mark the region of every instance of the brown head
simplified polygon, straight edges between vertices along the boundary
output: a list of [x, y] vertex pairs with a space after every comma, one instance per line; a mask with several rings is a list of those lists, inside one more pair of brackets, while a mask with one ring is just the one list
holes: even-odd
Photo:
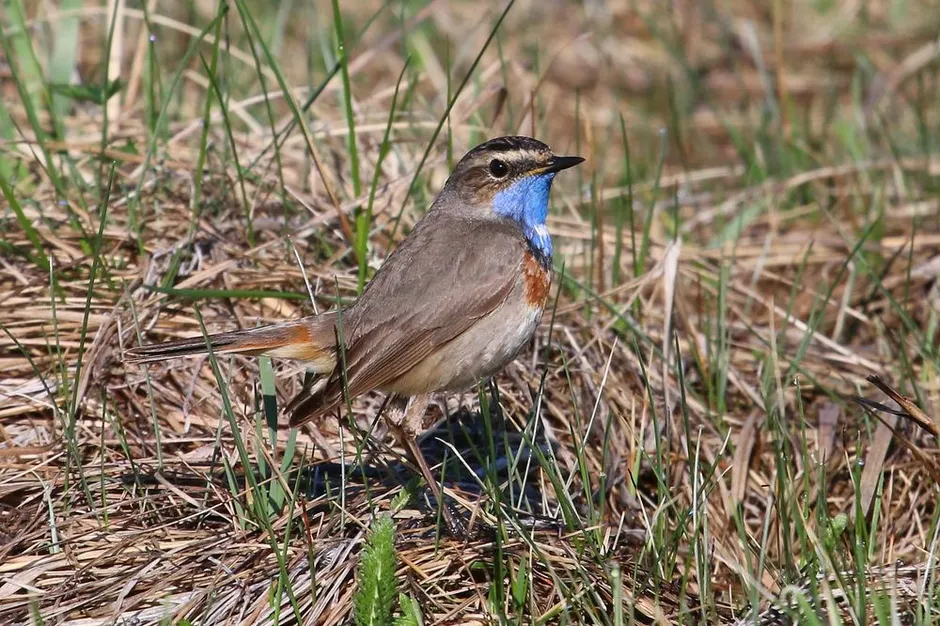
[[581, 163], [585, 159], [575, 156], [556, 156], [546, 144], [532, 138], [523, 136], [508, 136], [492, 139], [472, 149], [460, 160], [446, 184], [432, 210], [461, 213], [471, 217], [515, 221], [535, 249], [547, 257], [551, 257], [551, 241], [545, 226], [550, 188], [555, 175], [560, 171]]

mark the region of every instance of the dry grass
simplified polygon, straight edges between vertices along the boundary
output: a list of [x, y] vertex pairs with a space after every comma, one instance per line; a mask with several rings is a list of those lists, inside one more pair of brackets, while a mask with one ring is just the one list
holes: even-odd
[[[623, 576], [624, 623], [732, 623], [755, 600], [762, 608], [785, 586], [844, 570], [863, 580], [898, 562], [895, 615], [908, 623], [932, 622], [939, 462], [934, 438], [907, 418], [852, 402], [853, 395], [894, 406], [866, 377], [877, 374], [935, 418], [940, 415], [937, 345], [940, 203], [937, 199], [936, 3], [699, 3], [545, 3], [518, 1], [486, 51], [417, 179], [416, 170], [449, 97], [483, 46], [501, 7], [452, 2], [386, 9], [353, 46], [350, 61], [362, 189], [356, 194], [339, 75], [309, 109], [309, 144], [297, 128], [273, 150], [271, 124], [261, 94], [261, 83], [233, 4], [228, 20], [233, 50], [202, 44], [203, 60], [191, 57], [163, 129], [155, 131], [147, 93], [169, 91], [184, 49], [215, 15], [213, 3], [150, 4], [160, 78], [151, 73], [141, 8], [128, 2], [112, 51], [103, 46], [109, 8], [84, 6], [76, 64], [86, 82], [102, 81], [107, 60], [127, 82], [107, 106], [73, 102], [59, 119], [22, 98], [39, 87], [14, 71], [3, 82], [14, 130], [1, 152], [28, 229], [6, 200], [0, 218], [0, 623], [345, 623], [350, 619], [357, 558], [373, 513], [404, 503], [398, 514], [399, 587], [418, 600], [427, 623], [571, 623], [615, 623], [615, 564]], [[447, 486], [483, 533], [466, 541], [434, 535], [435, 516], [379, 425], [368, 443], [335, 418], [294, 435], [266, 429], [258, 362], [187, 360], [142, 369], [121, 364], [123, 347], [201, 333], [197, 308], [210, 332], [300, 316], [327, 307], [357, 294], [357, 258], [349, 242], [373, 174], [402, 62], [403, 39], [413, 57], [369, 223], [368, 264], [374, 268], [417, 219], [448, 173], [450, 160], [485, 136], [522, 131], [589, 158], [586, 170], [557, 184], [549, 226], [558, 243], [558, 308], [531, 347], [497, 379], [501, 411], [479, 414], [476, 394], [450, 399], [470, 434], [442, 428], [423, 443], [441, 458], [448, 440], [482, 474], [469, 441], [486, 449], [492, 425], [515, 512], [500, 509], [493, 492], [465, 473]], [[292, 9], [291, 20], [256, 17], [282, 43], [276, 66], [261, 73], [271, 93], [281, 75], [301, 103], [332, 63], [314, 62], [333, 27], [329, 4]], [[215, 102], [206, 136], [201, 125], [213, 48], [225, 75], [226, 117]], [[29, 40], [37, 51], [54, 40], [55, 11], [43, 4]], [[300, 367], [276, 363], [277, 396], [282, 403], [301, 388]], [[365, 2], [346, 14], [346, 32], [355, 34], [381, 6]], [[382, 398], [356, 401], [354, 426], [369, 430]], [[852, 619], [865, 624], [852, 575], [832, 585], [850, 590]], [[292, 113], [279, 97], [270, 109], [276, 129], [286, 129]], [[22, 50], [12, 16], [5, 16], [7, 50]], [[258, 493], [289, 492], [282, 506], [257, 505]], [[37, 137], [34, 120], [46, 131], [60, 121], [63, 137]], [[519, 599], [510, 591], [519, 576], [529, 581]], [[354, 471], [365, 447], [368, 478]], [[22, 73], [23, 56], [6, 59]]]

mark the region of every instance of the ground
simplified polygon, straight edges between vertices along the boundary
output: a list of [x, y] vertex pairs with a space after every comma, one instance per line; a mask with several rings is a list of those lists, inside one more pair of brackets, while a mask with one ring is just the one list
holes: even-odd
[[[938, 618], [935, 585], [938, 482], [940, 248], [937, 74], [939, 4], [929, 1], [657, 2], [310, 2], [88, 2], [34, 3], [12, 0], [2, 14], [0, 175], [0, 624], [348, 623], [378, 567], [361, 565], [384, 515], [392, 516], [395, 574], [381, 579], [402, 594], [374, 624], [388, 623], [414, 600], [425, 623], [932, 623]], [[460, 154], [488, 137], [527, 133], [587, 162], [556, 179], [549, 222], [556, 252], [551, 304], [535, 340], [497, 379], [433, 409], [441, 419], [421, 443], [474, 532], [458, 538], [437, 532], [438, 508], [377, 417], [384, 397], [364, 395], [344, 417], [286, 430], [280, 408], [302, 387], [302, 365], [240, 357], [181, 360], [143, 367], [121, 361], [129, 346], [314, 314], [350, 300], [422, 215]]]

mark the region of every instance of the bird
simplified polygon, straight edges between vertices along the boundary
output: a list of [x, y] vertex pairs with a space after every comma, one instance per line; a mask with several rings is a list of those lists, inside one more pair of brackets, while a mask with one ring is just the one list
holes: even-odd
[[[442, 492], [417, 443], [433, 393], [461, 392], [497, 374], [533, 339], [549, 297], [553, 272], [553, 242], [546, 224], [551, 186], [557, 173], [584, 162], [580, 156], [556, 156], [547, 144], [527, 136], [502, 136], [481, 143], [463, 155], [424, 216], [388, 257], [352, 304], [329, 312], [265, 326], [129, 348], [123, 356], [126, 363], [147, 363], [206, 353], [252, 355], [301, 361], [320, 381], [310, 389], [304, 390], [287, 405], [290, 427], [298, 427], [341, 409], [350, 400], [376, 389], [406, 403], [404, 409], [385, 418], [390, 431], [408, 453], [439, 503], [443, 503]], [[445, 506], [445, 521], [454, 533], [460, 525]]]

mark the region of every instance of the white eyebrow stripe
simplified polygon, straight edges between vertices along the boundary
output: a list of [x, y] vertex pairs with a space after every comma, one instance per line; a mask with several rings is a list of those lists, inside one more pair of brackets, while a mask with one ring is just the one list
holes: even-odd
[[544, 153], [530, 150], [522, 150], [513, 153], [514, 160], [515, 159], [521, 160], [526, 159], [538, 161], [544, 158]]
[[493, 154], [490, 158], [499, 158], [514, 164], [527, 162], [542, 163], [544, 160], [547, 166], [547, 161], [543, 152], [528, 150], [513, 150], [497, 154]]

